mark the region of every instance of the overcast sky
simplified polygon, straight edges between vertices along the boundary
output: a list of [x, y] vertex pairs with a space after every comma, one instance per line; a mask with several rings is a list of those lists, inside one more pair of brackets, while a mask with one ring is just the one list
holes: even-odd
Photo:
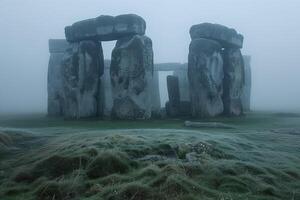
[[[258, 110], [275, 110], [300, 111], [300, 0], [294, 0], [180, 0], [97, 0], [0, 0], [0, 113], [11, 111], [27, 112], [34, 111], [46, 111], [47, 99], [47, 68], [49, 56], [48, 49], [48, 38], [64, 38], [64, 27], [77, 21], [102, 15], [116, 15], [128, 13], [134, 13], [143, 17], [147, 23], [147, 34], [153, 41], [155, 56], [155, 62], [187, 62], [188, 48], [190, 42], [189, 29], [192, 25], [205, 22], [219, 23], [234, 28], [245, 36], [243, 52], [252, 56], [253, 83], [252, 107]], [[114, 42], [106, 42], [104, 45], [105, 57], [109, 58]]]

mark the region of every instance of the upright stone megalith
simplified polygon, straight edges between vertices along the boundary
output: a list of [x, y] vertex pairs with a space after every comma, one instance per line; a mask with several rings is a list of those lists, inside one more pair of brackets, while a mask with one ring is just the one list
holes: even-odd
[[193, 39], [190, 45], [188, 64], [188, 75], [190, 87], [191, 107], [192, 112], [192, 116], [197, 117], [213, 117], [218, 115], [222, 113], [223, 111], [222, 92], [223, 94], [223, 79], [224, 75], [223, 70], [223, 60], [221, 54], [222, 46], [217, 42], [212, 40], [206, 39]]
[[251, 77], [252, 79], [251, 68], [251, 56], [243, 56], [244, 60], [245, 74], [245, 81], [242, 98], [243, 110], [246, 111], [250, 111], [251, 107], [250, 108], [251, 98], [251, 92], [252, 82]]
[[72, 118], [74, 119], [101, 116], [103, 108], [101, 107], [102, 103], [98, 101], [100, 101], [101, 89], [100, 91], [101, 78], [103, 71], [104, 66], [103, 59], [103, 55], [101, 43], [93, 41], [84, 41], [72, 44], [72, 48], [68, 49], [64, 56], [62, 64], [63, 83], [64, 99], [64, 116], [67, 118]]
[[241, 53], [240, 49], [234, 48], [228, 48], [224, 50], [223, 58], [224, 56], [224, 79], [223, 83], [224, 87], [223, 99], [224, 105], [224, 114], [228, 115], [229, 116], [239, 116], [243, 114], [242, 98], [245, 80], [244, 73], [245, 75], [244, 68], [244, 64], [243, 57]]
[[49, 42], [49, 47], [50, 57], [48, 67], [48, 82], [47, 86], [48, 94], [48, 116], [54, 117], [58, 117], [63, 115], [63, 92], [62, 87], [63, 77], [61, 71], [61, 62], [63, 58], [65, 52], [70, 46], [70, 45], [66, 40], [62, 39], [50, 39]]
[[166, 111], [168, 116], [175, 117], [179, 115], [180, 105], [180, 96], [179, 85], [179, 81], [178, 77], [169, 75], [168, 77], [167, 75], [167, 85], [169, 101], [166, 104]]
[[[242, 101], [242, 97], [244, 85], [244, 67], [243, 58], [240, 50], [243, 46], [243, 36], [233, 29], [219, 24], [203, 23], [191, 27], [190, 32], [192, 40], [190, 48], [189, 67], [189, 78], [191, 91], [190, 91], [192, 100], [191, 100], [193, 111], [194, 113], [195, 107], [203, 113], [199, 116], [214, 116], [221, 114], [220, 111], [224, 110], [223, 114], [230, 116], [239, 116], [243, 114]], [[207, 64], [205, 72], [203, 69], [202, 74], [214, 74], [214, 78], [209, 78], [209, 76], [199, 76], [198, 79], [192, 80], [196, 76], [192, 70], [196, 62], [200, 63], [199, 66]], [[206, 89], [200, 89], [205, 95], [197, 99], [195, 96], [196, 92], [191, 89], [197, 87], [196, 80], [199, 82], [206, 83]], [[199, 106], [195, 103], [199, 101], [206, 102], [210, 102], [205, 110], [205, 106]], [[223, 62], [217, 61], [223, 59]], [[197, 53], [199, 58], [197, 61], [197, 57]], [[210, 60], [206, 58], [210, 56]], [[210, 86], [214, 84], [214, 88]], [[221, 59], [217, 59], [218, 56]], [[209, 91], [206, 93], [203, 91]]]
[[112, 53], [111, 70], [111, 78], [113, 102], [112, 114], [114, 118], [121, 119], [149, 119], [151, 116], [152, 101], [151, 90], [153, 83], [153, 56], [152, 43], [151, 39], [145, 36], [135, 35], [136, 36], [119, 39]]

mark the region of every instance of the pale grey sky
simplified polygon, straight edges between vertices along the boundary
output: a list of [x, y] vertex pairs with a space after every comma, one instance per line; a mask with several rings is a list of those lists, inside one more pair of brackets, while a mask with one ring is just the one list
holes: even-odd
[[[168, 0], [64, 0], [0, 0], [0, 112], [17, 111], [23, 112], [38, 111], [46, 111], [47, 99], [47, 68], [49, 56], [47, 42], [49, 38], [64, 38], [64, 27], [77, 21], [98, 16], [103, 14], [116, 15], [127, 13], [135, 13], [142, 16], [147, 22], [147, 35], [152, 38], [155, 52], [155, 62], [187, 62], [188, 46], [190, 41], [189, 28], [194, 24], [206, 22], [218, 23], [234, 28], [244, 35], [245, 41], [243, 53], [252, 55], [253, 87], [252, 105], [254, 109], [267, 110], [272, 109], [289, 111], [294, 110], [300, 111], [300, 28], [299, 24], [300, 18], [300, 1], [296, 0], [189, 0], [182, 1]], [[105, 58], [109, 58], [114, 42], [104, 43]]]

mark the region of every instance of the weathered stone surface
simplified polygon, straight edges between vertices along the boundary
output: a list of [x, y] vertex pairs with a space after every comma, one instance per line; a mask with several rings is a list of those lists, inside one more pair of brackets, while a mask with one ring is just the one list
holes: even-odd
[[110, 67], [111, 61], [109, 60], [104, 60], [104, 72], [102, 86], [104, 93], [104, 116], [108, 118], [112, 117], [111, 116], [111, 113], [113, 105], [112, 89], [111, 82], [110, 71]]
[[137, 35], [132, 37], [122, 39], [118, 41], [112, 53], [111, 70], [111, 79], [113, 95], [113, 106], [112, 113], [113, 117], [120, 119], [149, 119], [151, 115], [152, 102], [151, 93], [153, 74], [153, 56], [152, 43], [151, 39], [145, 36], [139, 36]]
[[229, 48], [224, 50], [224, 56], [223, 54], [224, 62], [224, 80], [223, 84], [224, 88], [223, 98], [224, 108], [224, 114], [231, 116], [239, 116], [243, 114], [242, 102], [241, 97], [242, 99], [243, 90], [245, 81], [244, 74], [244, 64], [242, 55], [240, 50], [235, 48]]
[[70, 44], [64, 39], [49, 39], [48, 44], [49, 48], [49, 52], [52, 53], [64, 53], [70, 46]]
[[245, 83], [243, 91], [242, 99], [243, 109], [245, 111], [250, 111], [250, 108], [251, 92], [251, 58], [250, 56], [243, 56], [244, 61], [245, 73]]
[[47, 86], [48, 94], [48, 116], [59, 117], [57, 116], [62, 116], [63, 112], [63, 97], [62, 82], [61, 63], [65, 50], [70, 47], [70, 45], [66, 40], [62, 39], [50, 39], [48, 43], [49, 44], [49, 48], [50, 56], [48, 67], [48, 82]]
[[191, 106], [189, 101], [181, 101], [179, 84], [179, 80], [177, 76], [167, 76], [167, 84], [169, 100], [166, 104], [165, 106], [166, 108], [166, 112], [169, 117], [176, 117], [187, 116], [191, 114]]
[[146, 28], [146, 24], [145, 20], [141, 17], [137, 15], [133, 14], [128, 14], [124, 15], [120, 15], [115, 17], [103, 15], [96, 18], [80, 21], [75, 23], [71, 26], [67, 26], [65, 29], [65, 34], [68, 42], [76, 42], [84, 40], [93, 40], [106, 41], [117, 40], [123, 37], [135, 35], [144, 35]]
[[167, 75], [167, 85], [169, 101], [170, 104], [175, 107], [179, 107], [180, 101], [179, 84], [178, 77], [169, 75], [168, 77]]
[[63, 58], [64, 54], [62, 53], [51, 53], [50, 56], [48, 67], [48, 82], [47, 86], [48, 94], [48, 116], [57, 117], [62, 116], [63, 112], [63, 96], [62, 83], [61, 62]]
[[196, 39], [191, 42], [190, 47], [189, 53], [188, 68], [188, 75], [190, 87], [191, 104], [192, 114], [195, 117], [212, 117], [221, 114], [223, 111], [223, 104], [222, 100], [223, 86], [222, 88], [224, 74], [223, 71], [223, 60], [221, 55], [221, 51], [222, 47], [219, 43], [211, 40], [205, 39]]
[[183, 66], [181, 70], [175, 70], [173, 73], [173, 75], [178, 77], [179, 82], [180, 100], [181, 101], [190, 101], [189, 85], [188, 78], [188, 64], [182, 64], [182, 66]]
[[98, 116], [102, 114], [102, 104], [99, 100], [101, 94], [100, 87], [100, 82], [103, 71], [104, 64], [103, 63], [103, 54], [101, 44], [96, 42], [90, 41], [83, 41], [85, 42], [76, 43], [71, 46], [73, 47], [68, 49], [64, 56], [62, 64], [63, 83], [64, 99], [64, 116], [67, 118], [74, 118], [76, 119], [81, 118], [94, 117]]
[[180, 105], [179, 110], [180, 116], [191, 116], [191, 102], [189, 101], [180, 101]]
[[167, 75], [167, 85], [169, 101], [167, 102], [166, 103], [165, 108], [166, 106], [166, 111], [167, 115], [171, 117], [175, 117], [179, 116], [179, 112], [180, 100], [179, 86], [178, 77], [169, 75], [168, 77]]
[[152, 88], [152, 93], [151, 91], [152, 97], [152, 116], [160, 116], [161, 106], [160, 98], [159, 87], [159, 75], [158, 71], [154, 71], [153, 73]]
[[207, 23], [203, 23], [201, 24], [195, 25], [191, 27], [190, 32], [190, 33], [192, 40], [202, 38], [214, 40], [218, 41], [222, 46], [223, 47], [231, 47], [242, 48], [243, 46], [243, 37], [240, 33], [239, 35], [236, 30], [227, 27], [222, 25], [216, 24]]
[[216, 122], [197, 122], [185, 121], [184, 124], [186, 127], [203, 128], [213, 128], [230, 129], [234, 129], [235, 127], [227, 125], [227, 124]]

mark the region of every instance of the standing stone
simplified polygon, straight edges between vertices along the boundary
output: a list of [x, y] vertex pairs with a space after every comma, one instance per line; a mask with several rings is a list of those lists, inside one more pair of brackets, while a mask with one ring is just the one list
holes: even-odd
[[180, 102], [179, 84], [178, 77], [174, 76], [173, 76], [169, 76], [171, 75], [167, 76], [167, 85], [169, 101], [172, 105], [177, 106], [179, 106]]
[[243, 114], [242, 101], [243, 90], [245, 81], [244, 74], [244, 64], [242, 55], [240, 49], [233, 48], [229, 48], [224, 50], [224, 56], [223, 54], [224, 64], [224, 84], [223, 82], [224, 90], [223, 96], [224, 108], [224, 114], [225, 114], [229, 116], [239, 116]]
[[250, 107], [251, 91], [251, 57], [249, 56], [243, 56], [245, 69], [245, 83], [243, 91], [242, 99], [243, 109], [245, 111], [250, 111]]
[[180, 100], [181, 101], [190, 101], [189, 85], [188, 76], [188, 64], [182, 64], [182, 66], [183, 66], [181, 70], [175, 70], [173, 73], [173, 75], [178, 77], [179, 82]]
[[113, 106], [112, 113], [113, 117], [120, 119], [149, 119], [151, 116], [152, 101], [151, 94], [153, 74], [153, 57], [152, 42], [150, 38], [143, 36], [136, 35], [136, 36], [125, 38], [117, 41], [117, 43], [112, 53], [111, 70], [111, 81], [113, 90]]
[[62, 72], [63, 76], [64, 104], [64, 116], [67, 118], [76, 118], [74, 119], [83, 118], [101, 116], [103, 110], [101, 101], [99, 101], [101, 94], [100, 85], [104, 67], [102, 47], [100, 43], [92, 41], [84, 41], [79, 43], [74, 43], [71, 48], [68, 49], [64, 56]]
[[174, 76], [167, 76], [167, 85], [169, 101], [166, 104], [166, 111], [168, 116], [174, 117], [179, 115], [180, 102], [180, 98], [179, 85], [178, 77]]
[[50, 56], [48, 68], [48, 82], [47, 86], [48, 94], [48, 116], [57, 117], [62, 116], [63, 114], [63, 96], [62, 83], [61, 64], [62, 58], [63, 60], [64, 53], [70, 46], [70, 45], [66, 40], [62, 39], [50, 39], [49, 42], [49, 48]]
[[103, 82], [102, 86], [104, 93], [104, 113], [103, 113], [105, 117], [109, 118], [111, 117], [111, 113], [113, 105], [112, 90], [110, 74], [110, 67], [111, 61], [109, 60], [104, 60], [104, 69]]
[[191, 104], [192, 116], [197, 117], [213, 117], [218, 115], [223, 112], [223, 104], [222, 100], [223, 86], [222, 88], [224, 74], [223, 71], [223, 60], [221, 55], [221, 51], [222, 47], [218, 42], [212, 40], [204, 39], [196, 39], [191, 42], [189, 51], [188, 68], [188, 75], [190, 87]]
[[152, 93], [152, 115], [158, 117], [161, 115], [161, 104], [160, 100], [159, 85], [159, 73], [158, 71], [154, 71], [153, 73], [152, 90], [151, 95]]

